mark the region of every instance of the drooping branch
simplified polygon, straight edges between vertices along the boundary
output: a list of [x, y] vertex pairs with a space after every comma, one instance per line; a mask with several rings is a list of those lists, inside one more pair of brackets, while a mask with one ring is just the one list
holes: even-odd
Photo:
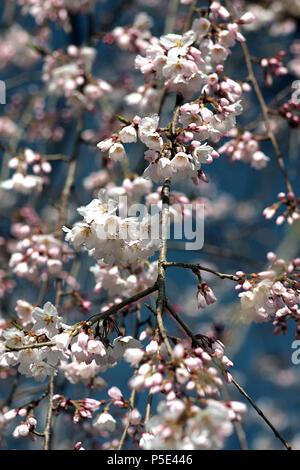
[[[250, 53], [246, 42], [241, 42], [241, 45], [244, 56], [247, 69], [248, 73], [248, 79], [252, 84], [261, 108], [267, 130], [267, 135], [273, 147], [277, 161], [283, 177], [287, 190], [292, 193], [293, 191], [292, 185], [288, 176], [283, 157], [279, 147], [278, 142], [272, 129], [270, 120], [268, 107], [265, 101], [259, 85], [254, 72]], [[235, 19], [235, 16], [231, 1], [232, 0], [225, 0], [226, 7], [230, 13], [233, 20]]]
[[96, 314], [89, 318], [85, 324], [87, 326], [91, 326], [99, 321], [104, 319], [116, 313], [123, 308], [145, 297], [147, 297], [154, 292], [158, 290], [158, 286], [156, 282], [154, 285], [142, 291], [135, 295], [125, 299], [119, 303], [114, 305], [105, 311]]
[[[277, 438], [281, 441], [287, 450], [292, 450], [292, 448], [281, 435], [278, 431], [268, 419], [263, 412], [255, 403], [252, 398], [248, 395], [241, 385], [233, 378], [231, 374], [230, 374], [232, 378], [232, 382], [237, 389], [242, 394], [261, 417], [272, 431]], [[177, 314], [172, 307], [168, 301], [166, 303], [167, 308], [171, 315], [179, 324], [183, 329], [188, 337], [190, 337], [195, 345], [199, 345], [201, 348], [205, 347], [205, 342], [198, 340], [190, 329]], [[219, 362], [214, 361], [215, 365], [223, 372], [227, 373], [228, 372], [225, 367], [220, 365]]]
[[197, 263], [198, 264], [194, 264], [179, 262], [165, 262], [164, 264], [165, 268], [174, 267], [178, 267], [185, 268], [193, 270], [205, 271], [213, 274], [217, 276], [222, 279], [229, 279], [234, 281], [238, 281], [241, 279], [237, 276], [232, 274], [227, 274], [216, 271], [211, 268], [203, 266]]

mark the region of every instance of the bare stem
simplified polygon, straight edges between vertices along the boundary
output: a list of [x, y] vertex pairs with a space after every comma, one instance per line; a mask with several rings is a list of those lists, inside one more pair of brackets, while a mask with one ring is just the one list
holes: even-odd
[[133, 390], [130, 397], [129, 402], [129, 414], [128, 419], [123, 432], [121, 438], [119, 442], [118, 449], [116, 450], [121, 450], [124, 444], [125, 440], [130, 424], [130, 410], [134, 407], [134, 403], [136, 391], [134, 390]]
[[164, 309], [165, 301], [165, 269], [164, 265], [166, 261], [167, 251], [167, 233], [169, 218], [169, 207], [170, 185], [170, 180], [166, 179], [163, 186], [162, 191], [162, 208], [160, 224], [162, 232], [162, 245], [159, 252], [158, 271], [157, 286], [158, 284], [158, 294], [156, 306], [157, 321], [158, 327], [160, 331], [161, 336], [166, 346], [168, 352], [172, 357], [172, 349], [170, 345], [168, 340], [167, 335], [162, 317]]
[[240, 384], [233, 378], [232, 377], [232, 382], [239, 391], [248, 401], [251, 405], [266, 423], [271, 429], [276, 437], [281, 441], [286, 448], [288, 450], [292, 450], [292, 448], [285, 440], [264, 414], [261, 409], [260, 409], [246, 392]]
[[187, 268], [193, 270], [201, 270], [214, 274], [220, 278], [223, 279], [229, 279], [234, 281], [238, 281], [241, 279], [237, 276], [232, 274], [229, 274], [221, 273], [210, 268], [203, 266], [199, 264], [194, 264], [179, 262], [165, 262], [164, 265], [165, 268], [174, 267], [178, 267]]
[[98, 313], [89, 318], [86, 324], [87, 326], [91, 326], [100, 320], [104, 319], [108, 317], [113, 314], [117, 313], [118, 311], [132, 303], [133, 303], [141, 299], [141, 298], [149, 296], [152, 293], [158, 290], [158, 286], [156, 282], [152, 287], [148, 288], [133, 296], [126, 299], [119, 303], [114, 305], [107, 310], [103, 312]]

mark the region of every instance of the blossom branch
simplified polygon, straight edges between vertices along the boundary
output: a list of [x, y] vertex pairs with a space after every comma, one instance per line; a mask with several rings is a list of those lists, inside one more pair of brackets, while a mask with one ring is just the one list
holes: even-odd
[[217, 276], [222, 279], [229, 279], [235, 281], [240, 281], [240, 279], [238, 276], [231, 274], [219, 273], [221, 272], [216, 271], [211, 268], [203, 266], [199, 264], [194, 264], [179, 262], [165, 262], [164, 264], [165, 268], [174, 267], [178, 267], [185, 268], [193, 270], [200, 270], [208, 272], [213, 274]]
[[114, 305], [105, 311], [103, 312], [98, 313], [89, 318], [85, 324], [87, 325], [85, 326], [91, 326], [97, 322], [106, 318], [116, 313], [123, 308], [145, 297], [147, 297], [154, 292], [158, 290], [158, 286], [156, 282], [154, 285], [126, 299], [119, 303]]
[[52, 423], [53, 407], [54, 386], [54, 377], [52, 376], [49, 381], [49, 402], [47, 415], [46, 424], [43, 435], [44, 435], [44, 443], [43, 450], [49, 450], [50, 446], [51, 432]]
[[[231, 376], [231, 381], [235, 386], [238, 390], [247, 400], [256, 411], [270, 428], [273, 432], [276, 437], [283, 443], [287, 450], [291, 450], [291, 447], [285, 440], [264, 414], [262, 410], [260, 409], [246, 392], [240, 384]], [[205, 343], [197, 338], [195, 336], [190, 329], [176, 313], [173, 308], [167, 300], [166, 304], [167, 308], [172, 316], [180, 325], [184, 330], [188, 337], [190, 337], [195, 345], [199, 345], [201, 348], [205, 347]], [[228, 373], [225, 367], [220, 365], [218, 361], [214, 361], [215, 365], [224, 373]]]
[[[293, 193], [293, 188], [288, 176], [283, 157], [279, 148], [277, 140], [271, 127], [271, 124], [268, 113], [268, 106], [267, 106], [256, 78], [253, 68], [251, 58], [248, 47], [246, 42], [241, 42], [241, 45], [243, 52], [248, 72], [248, 79], [252, 84], [261, 108], [266, 125], [267, 129], [267, 134], [272, 144], [276, 157], [279, 166], [284, 179], [284, 181], [288, 191], [289, 192]], [[235, 18], [233, 8], [230, 0], [225, 0], [225, 4], [233, 19]]]

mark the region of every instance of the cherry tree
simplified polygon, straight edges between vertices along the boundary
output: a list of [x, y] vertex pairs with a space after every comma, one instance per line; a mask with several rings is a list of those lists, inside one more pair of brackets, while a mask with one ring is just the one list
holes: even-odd
[[[0, 116], [1, 178], [0, 186], [2, 223], [0, 286], [0, 378], [3, 384], [0, 413], [1, 443], [5, 448], [44, 449], [216, 450], [226, 448], [234, 435], [240, 448], [247, 449], [247, 419], [263, 422], [267, 436], [275, 436], [271, 444], [285, 450], [297, 446], [297, 436], [281, 432], [281, 422], [256, 401], [236, 372], [230, 352], [234, 342], [244, 341], [246, 325], [254, 323], [272, 338], [292, 330], [294, 350], [300, 342], [300, 259], [296, 242], [300, 216], [294, 143], [289, 157], [280, 132], [294, 140], [300, 124], [300, 52], [299, 41], [291, 39], [300, 16], [299, 3], [268, 2], [173, 0], [159, 2], [154, 0], [113, 3], [100, 0], [8, 0], [2, 18], [1, 71], [7, 97]], [[259, 46], [260, 57], [253, 56], [254, 43], [262, 31], [282, 46], [270, 54], [267, 42]], [[256, 257], [256, 226], [269, 228], [263, 240], [264, 259]], [[251, 180], [248, 201], [240, 202], [234, 187]], [[264, 182], [263, 203], [254, 202], [252, 188]], [[233, 240], [228, 248], [216, 235]], [[279, 246], [289, 246], [284, 259]], [[289, 381], [293, 370], [280, 379]], [[234, 322], [227, 313], [235, 311]], [[230, 190], [222, 190], [223, 180]]]

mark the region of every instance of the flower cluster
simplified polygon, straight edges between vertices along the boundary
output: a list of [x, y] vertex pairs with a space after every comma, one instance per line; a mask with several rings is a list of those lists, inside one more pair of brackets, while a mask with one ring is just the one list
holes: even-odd
[[0, 134], [1, 138], [8, 139], [10, 138], [17, 132], [18, 128], [16, 124], [15, 124], [13, 120], [6, 116], [0, 116]]
[[21, 437], [25, 437], [35, 430], [37, 424], [37, 420], [34, 414], [32, 407], [22, 407], [17, 409], [13, 408], [5, 412], [3, 416], [5, 425], [15, 420], [18, 416], [23, 418], [23, 421], [17, 425], [12, 434], [12, 436], [16, 439]]
[[277, 216], [276, 221], [276, 225], [282, 225], [286, 220], [289, 224], [293, 224], [294, 222], [299, 220], [300, 216], [300, 212], [299, 208], [300, 198], [295, 197], [294, 193], [290, 192], [287, 194], [281, 191], [278, 195], [278, 199], [279, 201], [264, 209], [263, 214], [266, 219], [270, 219], [274, 217], [278, 210], [286, 205], [286, 208], [282, 214]]
[[94, 111], [97, 101], [105, 94], [112, 90], [110, 85], [105, 81], [99, 78], [92, 77], [91, 72], [92, 65], [96, 52], [94, 48], [88, 47], [83, 47], [79, 48], [73, 45], [68, 46], [66, 54], [58, 50], [46, 55], [43, 73], [43, 79], [47, 84], [49, 94], [60, 96], [65, 96], [70, 106], [77, 111], [85, 108], [90, 111]]
[[[21, 154], [19, 154], [10, 159], [8, 163], [9, 168], [15, 170], [15, 172], [11, 178], [0, 183], [0, 187], [7, 190], [13, 190], [26, 195], [34, 191], [38, 193], [41, 192], [43, 185], [48, 182], [47, 176], [52, 170], [51, 164], [47, 160], [46, 158], [28, 148]], [[29, 166], [32, 168], [33, 174], [28, 173]]]
[[42, 0], [18, 0], [18, 2], [22, 7], [23, 14], [30, 13], [39, 25], [43, 24], [49, 21], [55, 21], [64, 28], [67, 33], [71, 31], [70, 15], [73, 14], [91, 12], [95, 4], [98, 0], [46, 0], [46, 2]]
[[265, 168], [270, 158], [265, 155], [260, 149], [258, 140], [250, 131], [245, 131], [228, 142], [218, 149], [218, 152], [221, 154], [225, 153], [231, 157], [231, 161], [242, 161], [246, 163], [250, 163], [250, 166], [258, 170]]
[[132, 52], [139, 53], [143, 54], [149, 46], [150, 40], [152, 37], [150, 30], [154, 23], [147, 13], [142, 12], [137, 14], [132, 25], [131, 26], [123, 27], [119, 26], [113, 29], [110, 33], [106, 34], [104, 38], [104, 42], [111, 44], [114, 42], [123, 50], [128, 50]]
[[103, 403], [102, 401], [94, 400], [96, 399], [87, 398], [79, 400], [67, 399], [63, 395], [57, 394], [53, 397], [54, 406], [57, 415], [62, 411], [67, 412], [70, 410], [74, 410], [73, 421], [74, 423], [78, 423], [81, 418], [88, 419], [92, 418], [94, 413], [100, 408]]
[[224, 446], [226, 439], [233, 431], [233, 421], [240, 421], [241, 415], [246, 411], [246, 407], [242, 403], [233, 401], [229, 402], [222, 402], [211, 399], [205, 400], [203, 409], [192, 402], [175, 399], [173, 400], [161, 401], [157, 409], [157, 414], [150, 418], [146, 426], [146, 431], [143, 435], [140, 444], [143, 449], [148, 450], [216, 450], [220, 449]]
[[278, 334], [281, 332], [285, 333], [287, 327], [286, 320], [292, 317], [296, 323], [296, 336], [299, 336], [300, 310], [300, 285], [298, 281], [300, 261], [298, 258], [288, 264], [282, 259], [278, 259], [275, 254], [270, 252], [267, 257], [270, 263], [267, 271], [257, 273], [256, 275], [252, 274], [252, 278], [248, 279], [245, 273], [239, 271], [237, 274], [240, 278], [240, 282], [237, 286], [238, 289], [243, 288], [245, 291], [239, 294], [241, 300], [242, 314], [243, 320], [248, 323], [253, 321], [258, 322], [266, 322], [272, 320], [275, 327], [274, 333]]
[[[108, 367], [112, 367], [121, 359], [128, 348], [132, 349], [141, 347], [141, 343], [130, 336], [120, 336], [114, 339], [112, 346], [105, 340], [106, 345], [100, 340], [88, 335], [82, 330], [75, 339], [74, 330], [70, 326], [66, 325], [51, 302], [47, 302], [42, 309], [37, 306], [30, 311], [31, 319], [26, 318], [27, 331], [9, 326], [3, 330], [0, 345], [0, 364], [3, 368], [18, 365], [18, 372], [28, 377], [32, 377], [38, 381], [44, 381], [47, 376], [56, 375], [59, 369], [64, 370], [66, 377], [70, 382], [75, 383], [80, 380], [91, 382], [100, 371], [104, 372]], [[22, 315], [21, 309], [29, 309], [30, 307], [19, 300], [18, 309], [18, 316]], [[93, 385], [101, 389], [105, 383], [100, 377]], [[42, 344], [48, 341], [52, 342], [50, 345]]]
[[0, 69], [5, 69], [8, 65], [12, 64], [16, 65], [20, 67], [29, 67], [33, 65], [39, 58], [39, 54], [35, 50], [28, 45], [32, 40], [30, 34], [24, 29], [19, 25], [15, 24], [10, 27], [2, 40], [2, 43], [0, 55]]
[[[47, 376], [56, 375], [58, 363], [66, 357], [58, 348], [54, 347], [50, 349], [47, 346], [39, 348], [30, 348], [30, 345], [37, 343], [35, 337], [43, 337], [47, 339], [52, 339], [59, 331], [59, 329], [65, 327], [62, 317], [59, 317], [56, 309], [50, 302], [46, 302], [43, 309], [35, 308], [32, 312], [32, 317], [33, 323], [31, 327], [31, 334], [23, 331], [14, 327], [5, 329], [2, 334], [3, 340], [0, 344], [1, 350], [0, 363], [2, 367], [14, 366], [19, 363], [18, 371], [28, 377], [32, 377], [38, 381], [44, 381]], [[14, 349], [25, 346], [27, 347], [18, 351], [14, 351]]]
[[162, 132], [159, 127], [159, 116], [156, 114], [142, 119], [136, 115], [133, 119], [133, 123], [122, 128], [118, 135], [113, 136], [98, 143], [98, 147], [103, 152], [107, 151], [110, 158], [116, 161], [124, 162], [127, 158], [125, 149], [123, 143], [137, 142], [137, 135], [142, 143], [148, 147], [144, 155], [145, 159], [150, 163], [144, 172], [144, 178], [150, 179], [155, 182], [164, 181], [165, 178], [170, 178], [176, 180], [188, 178], [192, 178], [195, 183], [201, 176], [201, 165], [204, 163], [211, 163], [214, 157], [219, 155], [209, 145], [194, 141], [189, 145], [185, 145], [180, 141], [181, 135], [178, 136], [178, 144], [173, 151], [173, 156], [171, 150], [172, 146], [169, 133], [164, 131]]
[[10, 259], [9, 264], [15, 274], [20, 277], [35, 282], [42, 280], [45, 281], [54, 276], [64, 278], [72, 285], [71, 277], [67, 273], [63, 271], [63, 264], [70, 260], [74, 255], [73, 251], [64, 243], [53, 236], [48, 234], [29, 234], [25, 232], [22, 238], [16, 243], [15, 250]]
[[273, 57], [265, 58], [265, 57], [261, 59], [260, 64], [263, 69], [264, 73], [264, 79], [266, 83], [268, 86], [272, 86], [273, 82], [273, 77], [271, 76], [278, 77], [284, 75], [288, 73], [288, 69], [284, 66], [281, 59], [286, 54], [285, 51], [280, 51]]
[[[145, 352], [140, 349], [133, 349], [129, 348], [123, 358], [133, 366], [139, 365], [137, 372], [129, 381], [130, 387], [138, 391], [149, 389], [152, 395], [163, 391], [170, 400], [183, 393], [188, 394], [193, 391], [200, 397], [211, 396], [215, 398], [219, 395], [218, 388], [222, 383], [216, 368], [212, 366], [212, 357], [224, 367], [231, 367], [233, 364], [224, 353], [224, 346], [220, 341], [199, 335], [203, 347], [198, 347], [191, 349], [189, 341], [184, 341], [176, 345], [173, 351], [173, 359], [172, 363], [168, 362], [164, 344], [160, 346], [156, 340], [152, 339], [146, 347]], [[229, 383], [231, 380], [231, 376], [229, 372], [224, 369], [224, 377]]]
[[152, 256], [159, 247], [161, 243], [160, 237], [153, 238], [151, 230], [155, 231], [156, 221], [146, 214], [141, 221], [134, 217], [123, 217], [116, 215], [117, 205], [116, 201], [108, 198], [105, 190], [100, 190], [98, 199], [94, 199], [86, 206], [77, 209], [79, 213], [83, 217], [84, 221], [78, 223], [71, 229], [64, 227], [66, 233], [66, 240], [72, 243], [75, 249], [85, 246], [96, 259], [101, 260], [108, 264], [114, 264], [121, 265], [135, 262], [141, 258], [146, 258]]
[[[278, 109], [279, 114], [285, 119], [286, 119], [289, 125], [292, 129], [298, 128], [300, 125], [300, 100], [295, 100], [292, 98], [285, 103], [281, 106]], [[295, 91], [299, 94], [300, 97], [300, 92]]]
[[[158, 121], [158, 115], [153, 116], [142, 119], [139, 128], [139, 136], [143, 143], [150, 149], [145, 152], [145, 159], [150, 163], [144, 173], [144, 177], [147, 177], [156, 182], [164, 181], [167, 177], [176, 180], [191, 178], [196, 184], [201, 176], [201, 168], [202, 164], [212, 163], [214, 157], [218, 156], [211, 146], [207, 145], [206, 143], [202, 144], [198, 141], [193, 141], [190, 146], [184, 145], [178, 142], [178, 146], [173, 149], [173, 155], [170, 155], [170, 143], [166, 142], [165, 145], [162, 138], [157, 131]], [[178, 139], [180, 142], [180, 135]]]
[[[176, 34], [163, 35], [160, 39], [152, 38], [148, 47], [145, 52], [145, 57], [138, 55], [135, 62], [136, 66], [143, 74], [146, 82], [154, 81], [163, 82], [167, 90], [182, 94], [188, 100], [203, 89], [203, 85], [208, 84], [204, 89], [211, 89], [211, 85], [218, 82], [218, 73], [223, 72], [223, 64], [230, 53], [229, 48], [233, 46], [236, 40], [244, 42], [246, 40], [239, 31], [237, 23], [250, 23], [253, 19], [252, 15], [246, 15], [234, 23], [219, 25], [215, 43], [212, 39], [213, 26], [210, 20], [206, 18], [200, 18], [193, 21], [192, 28], [182, 35]], [[228, 20], [229, 14], [224, 15], [224, 8], [216, 1], [210, 7], [213, 22], [219, 15]]]
[[97, 376], [100, 372], [104, 372], [109, 368], [113, 367], [123, 358], [124, 354], [128, 348], [140, 350], [141, 343], [130, 336], [119, 336], [113, 340], [113, 344], [109, 344], [106, 340], [103, 342], [81, 331], [75, 341], [71, 339], [71, 336], [67, 330], [54, 338], [57, 348], [62, 351], [66, 352], [70, 344], [70, 361], [62, 364], [61, 368], [64, 372], [67, 380], [74, 384], [80, 381], [86, 385], [98, 390], [105, 387], [106, 383], [101, 377]]
[[117, 266], [108, 265], [102, 262], [100, 262], [89, 269], [94, 275], [96, 284], [94, 290], [97, 294], [103, 290], [107, 290], [109, 296], [118, 298], [129, 297], [153, 285], [157, 277], [157, 261], [150, 263], [144, 260], [142, 262], [131, 265]]

